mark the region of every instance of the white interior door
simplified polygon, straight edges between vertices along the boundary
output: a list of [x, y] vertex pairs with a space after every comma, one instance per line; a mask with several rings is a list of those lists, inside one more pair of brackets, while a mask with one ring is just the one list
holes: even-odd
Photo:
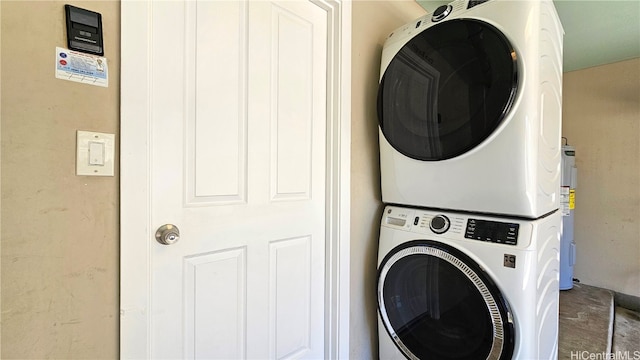
[[[335, 84], [330, 67], [333, 54], [331, 6], [305, 1], [165, 1], [142, 4], [123, 4], [123, 29], [126, 22], [125, 6], [133, 18], [135, 7], [144, 13], [139, 25], [146, 34], [146, 49], [125, 50], [123, 30], [122, 257], [122, 357], [224, 359], [247, 358], [324, 358], [337, 353], [335, 342], [339, 321], [335, 305], [341, 285], [335, 284], [337, 265], [334, 234], [340, 231], [339, 216], [340, 204], [335, 202], [333, 171], [341, 169], [331, 154], [334, 149]], [[140, 52], [147, 68], [127, 88], [125, 55], [135, 59], [135, 52]], [[155, 230], [168, 223], [180, 229], [178, 242], [166, 246], [154, 240]], [[136, 147], [146, 152], [146, 170], [135, 170]], [[148, 178], [139, 195], [133, 188], [141, 182], [126, 171]], [[125, 125], [126, 119], [134, 119], [139, 114], [148, 120], [139, 125]], [[147, 275], [131, 274], [138, 264]], [[144, 223], [133, 224], [128, 214]], [[133, 144], [136, 134], [146, 136]]]

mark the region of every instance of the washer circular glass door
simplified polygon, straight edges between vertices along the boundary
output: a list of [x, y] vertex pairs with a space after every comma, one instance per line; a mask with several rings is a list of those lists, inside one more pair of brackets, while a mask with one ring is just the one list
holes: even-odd
[[515, 98], [518, 83], [516, 52], [504, 35], [492, 25], [481, 21], [468, 19], [455, 19], [436, 24], [416, 35], [400, 49], [388, 65], [380, 82], [378, 93], [378, 118], [380, 127], [387, 141], [399, 152], [414, 159], [436, 161], [456, 157], [474, 148], [491, 135], [508, 113]]
[[387, 331], [400, 351], [409, 359], [469, 360], [490, 359], [511, 359], [514, 345], [514, 331], [509, 306], [497, 287], [489, 277], [472, 259], [450, 246], [435, 241], [419, 240], [406, 243], [394, 249], [383, 259], [378, 271], [378, 307], [382, 321]]

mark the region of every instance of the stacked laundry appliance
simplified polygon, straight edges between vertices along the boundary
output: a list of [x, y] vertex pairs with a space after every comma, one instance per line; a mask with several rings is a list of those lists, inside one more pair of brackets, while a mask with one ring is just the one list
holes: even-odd
[[551, 0], [456, 0], [394, 31], [384, 44], [378, 98], [382, 199], [387, 204], [381, 222], [378, 261], [379, 358], [383, 359], [557, 359], [559, 254], [562, 221], [559, 210], [560, 185], [563, 28]]

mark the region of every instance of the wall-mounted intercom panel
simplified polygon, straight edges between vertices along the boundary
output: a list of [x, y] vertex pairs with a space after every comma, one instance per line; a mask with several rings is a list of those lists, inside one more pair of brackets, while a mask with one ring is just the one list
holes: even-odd
[[84, 52], [100, 55], [104, 55], [103, 41], [102, 22], [101, 14], [69, 5], [65, 5], [66, 20], [67, 26], [67, 37], [69, 49]]

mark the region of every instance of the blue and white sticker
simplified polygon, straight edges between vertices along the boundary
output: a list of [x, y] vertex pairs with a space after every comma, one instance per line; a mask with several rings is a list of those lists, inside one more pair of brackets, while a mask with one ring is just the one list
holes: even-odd
[[108, 64], [106, 58], [58, 47], [56, 47], [56, 78], [66, 80], [88, 84], [97, 86], [108, 87]]

